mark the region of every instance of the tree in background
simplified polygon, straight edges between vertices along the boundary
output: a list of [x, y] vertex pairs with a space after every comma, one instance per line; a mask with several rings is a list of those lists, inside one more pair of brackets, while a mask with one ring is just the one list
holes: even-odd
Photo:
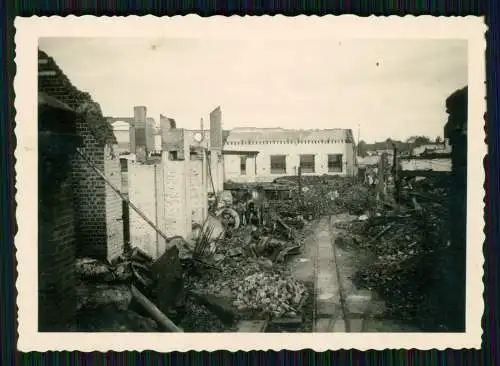
[[365, 157], [367, 154], [367, 143], [363, 140], [361, 140], [358, 144], [358, 156]]

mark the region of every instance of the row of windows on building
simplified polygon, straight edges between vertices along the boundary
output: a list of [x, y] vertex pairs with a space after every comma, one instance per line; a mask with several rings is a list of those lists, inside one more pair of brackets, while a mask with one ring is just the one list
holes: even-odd
[[348, 141], [343, 139], [339, 140], [330, 139], [322, 140], [292, 140], [251, 140], [231, 141], [227, 141], [227, 145], [256, 145], [279, 144], [320, 144], [343, 143], [347, 143]]
[[[286, 161], [286, 155], [270, 155], [270, 170], [271, 174], [286, 174], [287, 170]], [[300, 168], [302, 173], [316, 173], [315, 159], [315, 155], [311, 154], [300, 155]], [[328, 154], [328, 172], [332, 173], [341, 172], [343, 171], [342, 154]], [[246, 175], [247, 171], [247, 156], [242, 156], [240, 160], [240, 175]]]

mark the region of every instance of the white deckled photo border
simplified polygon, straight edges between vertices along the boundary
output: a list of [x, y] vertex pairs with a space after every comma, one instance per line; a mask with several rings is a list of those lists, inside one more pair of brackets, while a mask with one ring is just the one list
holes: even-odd
[[[485, 173], [482, 165], [487, 149], [484, 130], [486, 105], [485, 64], [486, 43], [485, 38], [486, 26], [482, 17], [392, 16], [388, 17], [326, 16], [306, 16], [216, 17], [204, 18], [194, 15], [157, 18], [152, 16], [106, 17], [84, 16], [15, 18], [16, 65], [15, 88], [16, 128], [15, 133], [17, 139], [16, 158], [16, 219], [18, 230], [15, 240], [18, 276], [16, 280], [19, 333], [18, 349], [22, 351], [135, 351], [152, 350], [160, 352], [200, 350], [289, 350], [312, 349], [316, 351], [345, 349], [376, 350], [399, 348], [414, 349], [480, 348], [482, 333], [481, 323], [484, 307], [483, 292], [484, 194]], [[215, 333], [38, 333], [37, 270], [37, 170], [38, 152], [37, 129], [37, 40], [42, 37], [62, 37], [117, 37], [241, 39], [250, 38], [282, 39], [351, 38], [463, 39], [468, 41], [468, 163], [467, 196], [467, 298], [466, 333], [279, 333], [275, 334]]]

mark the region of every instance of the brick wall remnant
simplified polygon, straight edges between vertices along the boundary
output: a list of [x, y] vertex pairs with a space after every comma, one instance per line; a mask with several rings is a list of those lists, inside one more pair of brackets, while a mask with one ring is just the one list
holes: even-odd
[[[116, 238], [116, 235], [112, 235], [116, 227], [116, 205], [113, 198], [107, 198], [107, 195], [115, 194], [106, 189], [106, 184], [103, 180], [88, 164], [79, 154], [71, 154], [71, 181], [73, 197], [75, 204], [75, 229], [77, 248], [77, 254], [81, 256], [90, 256], [102, 259], [106, 259], [109, 253], [116, 253], [117, 249], [111, 238]], [[76, 135], [81, 139], [82, 143], [80, 147], [81, 152], [90, 159], [101, 172], [114, 168], [106, 166], [105, 159], [110, 155], [109, 148], [117, 142], [113, 133], [112, 127], [103, 116], [99, 105], [91, 98], [90, 94], [77, 89], [57, 65], [54, 60], [42, 51], [38, 51], [38, 93], [44, 93], [61, 101], [77, 112], [73, 123]], [[108, 238], [110, 241], [111, 248], [108, 248]], [[117, 168], [119, 162], [115, 161]]]
[[67, 331], [73, 324], [76, 305], [74, 262], [75, 258], [75, 207], [72, 191], [71, 156], [81, 141], [76, 134], [73, 122], [75, 115], [68, 106], [41, 93], [39, 97], [38, 114], [38, 146], [39, 150], [38, 159], [39, 176], [38, 181], [38, 307], [39, 320], [38, 327], [39, 332], [52, 331]]

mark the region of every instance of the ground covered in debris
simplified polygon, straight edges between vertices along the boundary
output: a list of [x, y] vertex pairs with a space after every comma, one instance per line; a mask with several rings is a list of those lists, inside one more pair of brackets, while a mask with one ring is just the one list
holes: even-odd
[[267, 325], [260, 331], [277, 332], [312, 332], [314, 308], [314, 283], [297, 279], [287, 261], [303, 251], [304, 238], [310, 235], [314, 219], [344, 212], [357, 216], [355, 220], [338, 224], [344, 233], [336, 239], [336, 245], [354, 253], [368, 253], [368, 261], [358, 264], [352, 279], [356, 287], [375, 291], [386, 303], [385, 319], [403, 320], [423, 330], [456, 330], [460, 328], [453, 313], [459, 299], [457, 289], [466, 285], [456, 282], [457, 253], [450, 244], [449, 208], [447, 200], [450, 184], [449, 178], [411, 179], [402, 185], [399, 203], [395, 203], [390, 191], [378, 200], [374, 189], [352, 178], [318, 177], [304, 177], [299, 184], [294, 178], [284, 178], [274, 183], [286, 186], [292, 194], [289, 199], [263, 200], [262, 207], [249, 217], [238, 201], [229, 196], [218, 214], [212, 214], [202, 227], [196, 227], [194, 239], [173, 238], [167, 251], [155, 262], [137, 249], [127, 253], [115, 263], [109, 264], [83, 257], [77, 261], [77, 273], [80, 277], [77, 328], [81, 330], [102, 331], [238, 332], [242, 320], [260, 320]]
[[344, 225], [347, 234], [338, 238], [336, 244], [341, 247], [370, 253], [369, 259], [355, 275], [353, 279], [356, 286], [376, 291], [386, 302], [387, 310], [383, 317], [401, 320], [427, 331], [441, 331], [458, 330], [460, 321], [452, 316], [452, 309], [457, 308], [461, 299], [457, 295], [465, 284], [453, 282], [457, 269], [453, 262], [457, 252], [450, 244], [450, 215], [448, 201], [450, 182], [447, 177], [414, 180], [403, 185], [399, 205], [388, 202], [381, 202], [370, 207], [367, 214], [354, 221]]

